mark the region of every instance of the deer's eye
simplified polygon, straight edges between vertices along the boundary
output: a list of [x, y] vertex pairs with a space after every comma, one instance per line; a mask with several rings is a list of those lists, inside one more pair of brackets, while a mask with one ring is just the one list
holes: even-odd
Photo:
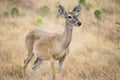
[[73, 17], [69, 16], [67, 17], [70, 19]]

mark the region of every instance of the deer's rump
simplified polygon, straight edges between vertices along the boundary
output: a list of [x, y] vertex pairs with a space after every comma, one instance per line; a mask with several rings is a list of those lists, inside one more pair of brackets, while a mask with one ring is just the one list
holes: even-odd
[[57, 34], [50, 33], [40, 30], [35, 30], [29, 33], [28, 34], [26, 37], [26, 48], [27, 48], [29, 52], [35, 53], [37, 55], [41, 57], [49, 57], [50, 56], [49, 51], [52, 49], [53, 45], [55, 42], [54, 40], [57, 40], [54, 38], [58, 38], [56, 36]]

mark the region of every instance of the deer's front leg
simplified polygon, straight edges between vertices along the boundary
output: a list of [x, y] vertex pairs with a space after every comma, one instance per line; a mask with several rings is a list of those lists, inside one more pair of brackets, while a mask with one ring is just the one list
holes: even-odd
[[69, 50], [68, 48], [65, 52], [65, 54], [62, 58], [62, 59], [59, 60], [59, 67], [61, 78], [63, 76], [63, 72], [64, 62], [65, 58], [69, 52]]
[[54, 64], [55, 60], [53, 57], [51, 57], [50, 62], [51, 62], [52, 74], [52, 80], [55, 80], [55, 68]]
[[60, 75], [62, 76], [63, 69], [64, 63], [64, 59], [60, 60], [59, 61], [59, 65]]

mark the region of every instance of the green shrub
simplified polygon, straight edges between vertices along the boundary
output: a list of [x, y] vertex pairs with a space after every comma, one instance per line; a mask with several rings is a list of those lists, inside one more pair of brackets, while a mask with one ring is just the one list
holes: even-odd
[[41, 7], [40, 6], [39, 11], [40, 15], [44, 16], [45, 15], [50, 11], [50, 8], [46, 5], [45, 5]]
[[37, 25], [41, 25], [43, 22], [42, 18], [38, 18], [36, 23]]
[[100, 14], [101, 16], [101, 11], [99, 10], [95, 10], [94, 13], [95, 17], [99, 19], [101, 19]]
[[116, 23], [119, 27], [120, 29], [120, 22], [116, 22], [115, 25]]
[[11, 11], [11, 15], [14, 16], [19, 16], [19, 12], [18, 8], [14, 7], [13, 7]]
[[115, 24], [120, 25], [120, 22], [116, 22]]
[[6, 12], [4, 12], [4, 16], [7, 17], [9, 16], [9, 14], [6, 10]]
[[84, 0], [78, 0], [78, 2], [84, 5], [86, 5], [86, 1]]
[[87, 10], [91, 10], [90, 9], [92, 5], [93, 4], [88, 3], [87, 4], [85, 0], [78, 0], [79, 3], [86, 7]]

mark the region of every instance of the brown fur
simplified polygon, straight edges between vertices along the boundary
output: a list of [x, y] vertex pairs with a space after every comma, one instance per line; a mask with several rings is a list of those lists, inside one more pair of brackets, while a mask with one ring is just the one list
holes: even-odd
[[[63, 64], [63, 62], [66, 56], [69, 52], [69, 46], [72, 38], [72, 34], [73, 26], [77, 26], [75, 25], [81, 26], [77, 23], [81, 23], [80, 22], [77, 18], [77, 17], [74, 12], [72, 12], [66, 13], [63, 7], [62, 6], [58, 6], [60, 7], [60, 12], [66, 19], [66, 26], [63, 34], [59, 34], [46, 32], [41, 30], [35, 30], [29, 33], [28, 34], [26, 37], [26, 47], [28, 51], [28, 56], [24, 63], [25, 63], [24, 68], [24, 72], [25, 70], [26, 69], [28, 64], [32, 58], [34, 54], [38, 56], [37, 60], [36, 60], [34, 65], [35, 65], [33, 69], [35, 70], [40, 64], [42, 61], [40, 60], [49, 60], [50, 58], [51, 63], [53, 78], [53, 80], [55, 79], [55, 73], [54, 62], [55, 60], [59, 60], [60, 71], [62, 72]], [[73, 18], [71, 19], [67, 18], [67, 16], [71, 16]], [[81, 7], [80, 6], [80, 5], [76, 7], [76, 9]]]

